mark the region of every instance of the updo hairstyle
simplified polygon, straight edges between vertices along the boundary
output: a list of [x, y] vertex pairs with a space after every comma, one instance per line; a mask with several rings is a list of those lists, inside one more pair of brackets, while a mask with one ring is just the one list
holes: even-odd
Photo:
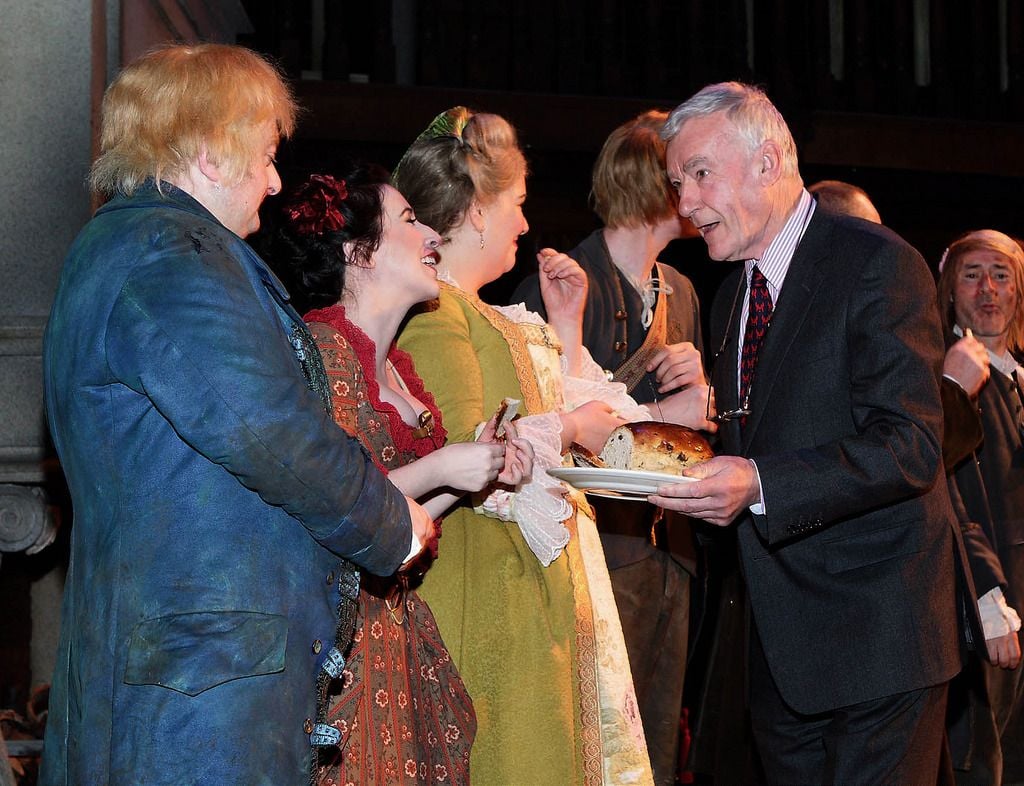
[[515, 130], [502, 116], [486, 113], [476, 113], [463, 107], [454, 107], [438, 117], [427, 131], [418, 138], [405, 154], [395, 170], [394, 185], [406, 197], [420, 221], [436, 230], [446, 243], [452, 231], [460, 225], [474, 198], [487, 205], [526, 173], [526, 160], [519, 146]]

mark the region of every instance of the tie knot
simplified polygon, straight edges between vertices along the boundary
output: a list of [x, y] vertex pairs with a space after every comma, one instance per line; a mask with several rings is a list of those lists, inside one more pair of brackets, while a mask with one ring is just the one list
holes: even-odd
[[751, 288], [763, 288], [767, 286], [767, 280], [762, 271], [755, 264], [752, 269], [751, 280]]

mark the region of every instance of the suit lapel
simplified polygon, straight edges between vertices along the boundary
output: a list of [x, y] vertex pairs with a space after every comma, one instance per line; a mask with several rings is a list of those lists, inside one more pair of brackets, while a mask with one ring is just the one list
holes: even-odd
[[[744, 284], [744, 269], [740, 264], [737, 269], [725, 278], [720, 286], [712, 309], [711, 330], [712, 345], [718, 353], [713, 360], [712, 377], [710, 381], [715, 391], [716, 408], [718, 412], [732, 411], [738, 407], [737, 362], [742, 327], [739, 323]], [[736, 453], [739, 447], [739, 426], [737, 421], [728, 421], [720, 425], [719, 436], [727, 453]], [[736, 309], [731, 308], [735, 301]], [[727, 340], [722, 344], [723, 336]]]
[[[760, 424], [767, 403], [773, 394], [780, 370], [787, 361], [797, 336], [809, 312], [811, 304], [824, 278], [818, 262], [827, 256], [833, 223], [819, 211], [816, 211], [793, 257], [772, 315], [771, 323], [759, 356], [750, 398], [751, 412], [742, 431], [741, 454], [745, 455]], [[784, 396], [787, 391], [778, 391]], [[732, 386], [735, 391], [735, 380]]]

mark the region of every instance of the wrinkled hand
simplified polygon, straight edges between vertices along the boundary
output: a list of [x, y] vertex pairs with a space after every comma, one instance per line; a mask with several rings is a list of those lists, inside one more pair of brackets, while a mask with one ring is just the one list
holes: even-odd
[[600, 453], [612, 431], [625, 422], [608, 404], [598, 401], [590, 401], [569, 412], [562, 413], [563, 433], [563, 449], [567, 448], [569, 443], [575, 442], [595, 453]]
[[660, 416], [665, 421], [712, 433], [716, 432], [718, 428], [717, 424], [707, 419], [708, 415], [716, 415], [714, 392], [710, 387], [704, 384], [695, 384], [661, 399], [657, 404], [649, 404], [648, 407], [654, 416]]
[[506, 444], [501, 441], [479, 441], [473, 442], [450, 443], [437, 451], [443, 456], [443, 485], [457, 490], [474, 492], [479, 491], [496, 479], [506, 464]]
[[952, 378], [964, 389], [971, 398], [975, 398], [989, 378], [990, 372], [989, 366], [990, 360], [985, 346], [972, 335], [966, 335], [947, 349], [943, 365], [943, 374]]
[[586, 274], [576, 261], [567, 255], [546, 247], [538, 253], [538, 276], [541, 295], [547, 312], [548, 322], [555, 323], [562, 321], [582, 321], [588, 287], [588, 280]]
[[649, 372], [653, 371], [659, 385], [658, 392], [664, 393], [695, 384], [704, 385], [706, 380], [702, 364], [701, 354], [691, 342], [682, 342], [664, 346], [654, 356], [645, 368]]
[[734, 456], [717, 456], [704, 463], [699, 464], [682, 471], [685, 476], [698, 479], [693, 482], [684, 482], [660, 488], [657, 494], [647, 497], [651, 503], [660, 507], [678, 511], [718, 526], [727, 526], [745, 509], [761, 500], [757, 474], [753, 464], [747, 459]]
[[424, 549], [432, 544], [437, 538], [434, 520], [426, 510], [418, 503], [409, 497], [405, 497], [410, 513], [412, 529], [420, 545], [420, 550], [409, 559], [401, 566], [400, 571], [413, 563]]
[[1010, 632], [1004, 635], [985, 641], [990, 661], [1001, 668], [1011, 670], [1016, 668], [1021, 661], [1021, 650], [1017, 632]]

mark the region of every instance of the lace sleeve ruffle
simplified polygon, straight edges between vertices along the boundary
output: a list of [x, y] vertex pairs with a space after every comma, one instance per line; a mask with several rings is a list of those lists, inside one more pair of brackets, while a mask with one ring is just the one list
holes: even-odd
[[652, 419], [648, 408], [637, 403], [628, 393], [624, 384], [616, 382], [610, 382], [601, 368], [592, 358], [589, 352], [584, 347], [579, 377], [567, 375], [567, 361], [562, 357], [565, 401], [567, 409], [571, 410], [587, 402], [596, 400], [606, 403], [625, 420], [632, 422]]
[[499, 489], [492, 491], [476, 508], [477, 512], [503, 520], [516, 522], [528, 546], [542, 564], [546, 566], [559, 556], [569, 539], [569, 532], [562, 522], [572, 515], [572, 508], [565, 498], [565, 489], [560, 482], [549, 475], [547, 469], [561, 465], [561, 421], [556, 412], [524, 417], [515, 422], [520, 436], [531, 443], [535, 452], [532, 478], [514, 491]]

